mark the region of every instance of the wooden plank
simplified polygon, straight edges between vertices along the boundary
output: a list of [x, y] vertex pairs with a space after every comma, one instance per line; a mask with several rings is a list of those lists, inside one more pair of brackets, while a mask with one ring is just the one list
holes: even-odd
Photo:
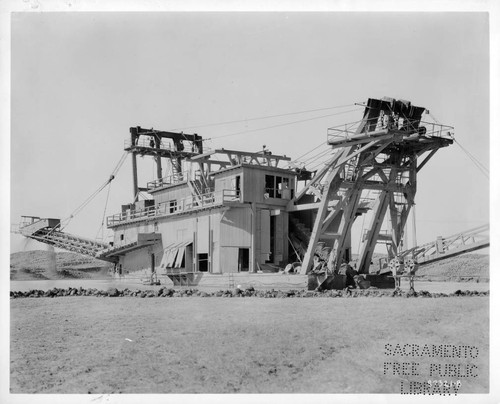
[[235, 286], [239, 285], [243, 289], [253, 287], [257, 290], [284, 289], [306, 290], [308, 283], [308, 275], [292, 274], [292, 275], [277, 273], [253, 273], [243, 272], [241, 273], [221, 274], [197, 273], [193, 281], [193, 286], [203, 287], [208, 289], [212, 288], [216, 290], [225, 289], [229, 288], [230, 280]]

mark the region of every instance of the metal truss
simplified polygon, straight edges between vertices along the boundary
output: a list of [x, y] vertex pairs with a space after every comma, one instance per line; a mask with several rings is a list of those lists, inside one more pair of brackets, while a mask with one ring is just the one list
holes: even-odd
[[[288, 210], [300, 210], [302, 200], [306, 194], [313, 194], [316, 200], [310, 207], [318, 208], [308, 247], [303, 260], [301, 273], [307, 273], [312, 265], [313, 257], [319, 242], [326, 243], [331, 249], [328, 264], [329, 271], [337, 271], [342, 263], [350, 260], [350, 240], [351, 230], [356, 218], [366, 211], [366, 201], [370, 199], [373, 213], [371, 222], [362, 244], [358, 265], [358, 272], [367, 274], [376, 243], [383, 239], [388, 243], [389, 257], [396, 257], [402, 241], [403, 232], [411, 207], [414, 203], [417, 186], [417, 174], [439, 148], [453, 144], [450, 126], [423, 123], [420, 118], [425, 108], [412, 106], [410, 102], [384, 98], [380, 100], [369, 99], [365, 106], [364, 118], [359, 122], [329, 129], [329, 143], [335, 151], [334, 155], [307, 185], [296, 196]], [[391, 229], [389, 237], [380, 234], [381, 226], [387, 213], [390, 217]], [[424, 157], [422, 161], [418, 164], [419, 157]], [[352, 129], [357, 123], [357, 129]]]

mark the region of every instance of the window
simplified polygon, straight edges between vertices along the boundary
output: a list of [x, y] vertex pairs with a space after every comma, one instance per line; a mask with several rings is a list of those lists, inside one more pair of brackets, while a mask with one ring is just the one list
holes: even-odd
[[177, 200], [171, 200], [169, 203], [169, 213], [175, 213], [177, 208]]
[[201, 253], [199, 254], [198, 255], [198, 271], [203, 272], [208, 272], [208, 254], [206, 253]]
[[276, 178], [275, 187], [276, 198], [280, 198], [282, 197], [281, 188], [282, 182], [282, 178], [281, 176], [277, 176]]
[[241, 185], [241, 178], [238, 174], [236, 177], [235, 189], [237, 193], [235, 194], [238, 196], [240, 195]]
[[265, 193], [267, 193], [268, 194], [270, 198], [275, 198], [275, 189], [274, 185], [275, 181], [275, 177], [271, 175], [266, 175], [265, 178]]
[[270, 198], [291, 199], [293, 195], [293, 191], [290, 187], [290, 180], [291, 179], [279, 176], [265, 175], [265, 192]]
[[124, 234], [121, 234], [120, 236], [120, 240], [123, 241], [124, 239]]

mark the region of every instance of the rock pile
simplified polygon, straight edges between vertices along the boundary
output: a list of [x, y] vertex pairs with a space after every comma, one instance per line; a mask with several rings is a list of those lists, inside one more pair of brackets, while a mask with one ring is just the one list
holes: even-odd
[[427, 291], [403, 291], [399, 289], [394, 290], [368, 289], [353, 289], [318, 291], [294, 290], [283, 291], [279, 290], [256, 290], [252, 287], [245, 289], [220, 290], [215, 292], [200, 291], [196, 289], [181, 289], [161, 288], [157, 290], [131, 290], [127, 288], [123, 290], [119, 290], [115, 288], [110, 288], [105, 291], [92, 288], [87, 289], [70, 287], [66, 289], [58, 288], [54, 288], [46, 291], [40, 290], [32, 290], [24, 292], [20, 291], [10, 291], [10, 298], [28, 298], [78, 296], [111, 297], [137, 297], [141, 298], [162, 297], [224, 297], [228, 298], [245, 297], [270, 298], [282, 298], [341, 297], [349, 298], [364, 297], [400, 297], [429, 298], [463, 296], [489, 296], [489, 291], [484, 292], [472, 291], [464, 291], [458, 290], [452, 294], [440, 293], [431, 293]]

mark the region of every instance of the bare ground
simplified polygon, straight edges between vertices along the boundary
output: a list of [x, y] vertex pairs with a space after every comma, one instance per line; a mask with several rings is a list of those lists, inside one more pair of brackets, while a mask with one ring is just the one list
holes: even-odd
[[[261, 298], [158, 298], [148, 299], [126, 298], [63, 297], [55, 299], [11, 299], [11, 393], [391, 393], [400, 393], [400, 381], [427, 381], [430, 364], [475, 364], [478, 370], [478, 377], [462, 378], [461, 393], [487, 393], [489, 376], [489, 297], [427, 298], [356, 298], [267, 299]], [[476, 359], [421, 358], [386, 357], [384, 347], [389, 343], [472, 345], [480, 350]], [[383, 372], [384, 361], [420, 361], [420, 376], [394, 376]]]
[[60, 252], [37, 250], [14, 253], [10, 255], [10, 279], [16, 281], [23, 280], [89, 279], [103, 279], [110, 278], [109, 271], [113, 265], [107, 262], [79, 254], [70, 252]]

